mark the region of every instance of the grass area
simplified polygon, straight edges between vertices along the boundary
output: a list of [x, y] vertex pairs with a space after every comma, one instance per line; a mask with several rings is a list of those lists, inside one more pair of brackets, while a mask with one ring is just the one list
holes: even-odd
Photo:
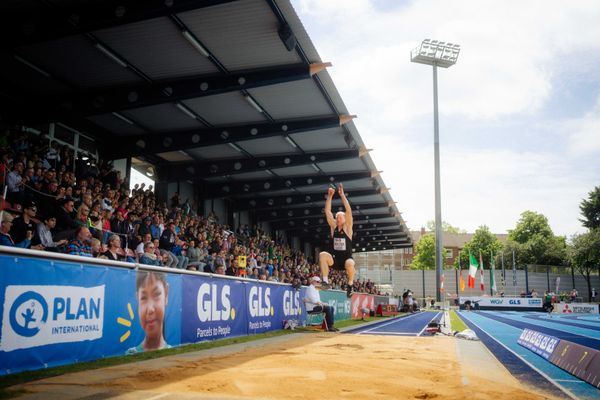
[[[249, 342], [262, 339], [286, 335], [295, 332], [288, 330], [278, 330], [261, 334], [192, 344], [179, 347], [124, 356], [119, 356], [75, 364], [39, 370], [23, 372], [5, 376], [0, 378], [0, 399], [7, 399], [26, 393], [25, 391], [7, 390], [8, 387], [32, 381], [81, 371], [90, 370], [126, 364], [185, 353], [204, 350], [236, 344]], [[385, 317], [371, 317], [364, 320], [357, 319], [355, 320], [345, 320], [336, 322], [336, 327], [342, 328], [379, 320], [387, 318]]]
[[452, 331], [457, 331], [459, 332], [469, 328], [468, 327], [460, 318], [453, 309], [449, 311], [451, 326]]

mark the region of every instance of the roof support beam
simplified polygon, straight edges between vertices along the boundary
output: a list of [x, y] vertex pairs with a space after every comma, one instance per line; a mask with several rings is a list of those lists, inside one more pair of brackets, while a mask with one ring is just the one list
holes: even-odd
[[[270, 225], [272, 229], [291, 231], [303, 231], [306, 229], [309, 231], [323, 231], [329, 229], [327, 224], [324, 220], [324, 223], [311, 224], [308, 226], [294, 222], [293, 226], [286, 222], [271, 222]], [[382, 231], [398, 229], [398, 230], [403, 231], [399, 222], [388, 222], [372, 225], [363, 224], [361, 228], [360, 225], [354, 225], [353, 230], [354, 232], [363, 231], [377, 231], [382, 230]]]
[[151, 84], [145, 83], [93, 90], [72, 96], [53, 98], [48, 98], [43, 102], [50, 106], [57, 104], [61, 111], [81, 114], [87, 116], [143, 107], [168, 102], [172, 102], [224, 93], [244, 90], [287, 82], [308, 79], [320, 68], [329, 64], [312, 64], [308, 66], [300, 64], [265, 68], [249, 71], [234, 72], [228, 75], [219, 75], [197, 76], [156, 82]]
[[[314, 164], [314, 163], [352, 159], [366, 155], [368, 151], [361, 149], [351, 149], [345, 150], [316, 153], [300, 154], [296, 153], [292, 154], [273, 156], [250, 158], [243, 158], [223, 160], [217, 160], [201, 163], [191, 164], [187, 163], [181, 164], [168, 164], [166, 175], [168, 181], [179, 180], [198, 179], [228, 175], [260, 171], [265, 171], [270, 169], [290, 167]], [[165, 176], [164, 168], [160, 176]]]
[[[262, 210], [285, 207], [296, 206], [300, 204], [308, 204], [325, 201], [326, 197], [326, 191], [315, 192], [300, 194], [291, 194], [286, 196], [256, 197], [236, 199], [234, 207], [236, 211], [253, 210]], [[374, 188], [373, 189], [357, 190], [350, 190], [344, 193], [350, 200], [359, 197], [379, 194], [383, 192]]]
[[276, 178], [267, 180], [233, 181], [215, 184], [206, 184], [202, 189], [202, 197], [207, 198], [235, 197], [238, 194], [264, 193], [270, 190], [278, 190], [313, 185], [326, 185], [331, 183], [373, 178], [379, 174], [376, 172], [363, 171], [359, 172], [352, 172], [344, 174], [306, 176], [283, 178]]
[[262, 123], [255, 123], [233, 126], [224, 126], [216, 128], [210, 128], [176, 132], [162, 132], [143, 135], [124, 136], [113, 136], [113, 142], [117, 139], [121, 146], [111, 146], [105, 149], [103, 157], [109, 159], [118, 159], [127, 156], [137, 156], [145, 154], [184, 150], [222, 144], [287, 135], [337, 127], [341, 126], [354, 118], [351, 114], [338, 116], [332, 116], [308, 118], [299, 120]]
[[[308, 216], [324, 216], [324, 208], [320, 206], [318, 207], [305, 207], [291, 208], [284, 210], [260, 211], [255, 214], [257, 220], [265, 222], [281, 220], [300, 219], [305, 218]], [[361, 210], [366, 210], [387, 207], [390, 205], [386, 203], [370, 203], [368, 204], [363, 204], [352, 206], [353, 209], [358, 206], [359, 206]], [[343, 207], [341, 206], [335, 209], [331, 212], [344, 211]]]
[[6, 46], [17, 47], [25, 45], [122, 25], [135, 22], [156, 18], [231, 2], [233, 0], [179, 0], [175, 1], [155, 0], [136, 1], [132, 0], [123, 0], [118, 2], [114, 1], [71, 3], [72, 7], [48, 8], [40, 7], [20, 9], [16, 12], [3, 11], [0, 26], [0, 41]]

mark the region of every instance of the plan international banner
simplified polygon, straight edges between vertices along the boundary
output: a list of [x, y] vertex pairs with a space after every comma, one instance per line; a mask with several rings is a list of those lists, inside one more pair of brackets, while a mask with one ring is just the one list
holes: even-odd
[[[166, 308], [162, 310], [161, 321], [156, 318], [158, 307], [150, 307], [150, 311], [140, 316], [139, 298], [136, 283], [137, 271], [125, 269], [28, 258], [18, 258], [0, 254], [0, 312], [2, 316], [0, 328], [0, 374], [8, 374], [24, 370], [44, 368], [142, 351], [146, 333], [140, 322], [144, 321], [146, 328], [162, 328], [162, 347], [176, 346], [180, 344], [181, 277], [177, 275], [163, 274], [163, 297]], [[147, 299], [154, 295], [149, 292]]]

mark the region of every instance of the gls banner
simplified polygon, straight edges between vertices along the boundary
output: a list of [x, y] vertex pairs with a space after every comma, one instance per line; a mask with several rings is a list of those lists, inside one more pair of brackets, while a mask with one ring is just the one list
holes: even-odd
[[244, 284], [240, 281], [199, 276], [183, 275], [182, 280], [182, 312], [181, 343], [191, 343], [243, 335], [247, 334], [247, 321]]
[[76, 342], [99, 339], [103, 336], [105, 285], [93, 287], [62, 286], [12, 285], [5, 288], [2, 324], [2, 335], [0, 343], [0, 350], [9, 351], [47, 345], [51, 344]]

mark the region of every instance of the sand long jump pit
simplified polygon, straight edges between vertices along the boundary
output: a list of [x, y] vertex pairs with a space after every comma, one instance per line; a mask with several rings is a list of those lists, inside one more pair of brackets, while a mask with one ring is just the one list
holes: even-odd
[[468, 342], [449, 337], [403, 337], [330, 333], [301, 333], [221, 348], [189, 353], [114, 367], [70, 374], [29, 383], [17, 387], [27, 391], [23, 399], [143, 399], [147, 400], [170, 399], [310, 399], [323, 398], [346, 399], [513, 399], [535, 399], [550, 398], [520, 384], [485, 348], [480, 342]]

